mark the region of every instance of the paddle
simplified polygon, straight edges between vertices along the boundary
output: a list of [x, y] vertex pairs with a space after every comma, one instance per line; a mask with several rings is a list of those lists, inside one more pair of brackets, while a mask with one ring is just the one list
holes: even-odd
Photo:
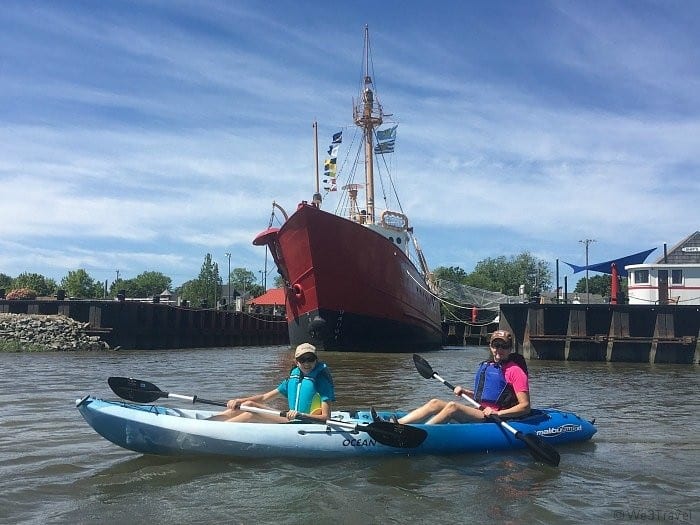
[[[559, 453], [552, 446], [545, 442], [538, 436], [534, 434], [526, 434], [516, 429], [504, 421], [496, 414], [492, 414], [487, 417], [497, 423], [502, 427], [514, 434], [516, 438], [524, 442], [535, 459], [553, 466], [558, 466], [560, 459]], [[413, 354], [414, 363], [420, 375], [427, 379], [435, 378], [454, 391], [455, 386], [445, 380], [435, 372], [427, 361], [417, 354]], [[476, 408], [485, 409], [475, 400], [463, 393], [461, 396]]]
[[[296, 419], [306, 422], [337, 427], [352, 431], [365, 432], [378, 442], [385, 445], [398, 448], [414, 448], [420, 445], [427, 437], [427, 431], [416, 427], [391, 422], [377, 421], [362, 425], [330, 419], [320, 420], [305, 414], [297, 414]], [[149, 403], [161, 398], [172, 398], [212, 405], [226, 407], [226, 403], [208, 400], [197, 396], [188, 396], [162, 391], [155, 385], [149, 382], [137, 379], [113, 376], [108, 378], [108, 383], [111, 389], [121, 398], [140, 403]], [[239, 406], [240, 410], [249, 412], [270, 414], [285, 417], [287, 412], [255, 407]]]

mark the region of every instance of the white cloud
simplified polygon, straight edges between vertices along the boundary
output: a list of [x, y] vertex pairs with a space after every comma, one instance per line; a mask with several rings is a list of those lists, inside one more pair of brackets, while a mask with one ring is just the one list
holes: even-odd
[[[14, 51], [5, 58], [0, 95], [0, 180], [4, 221], [0, 219], [0, 272], [14, 274], [26, 271], [57, 275], [84, 265], [111, 276], [113, 267], [137, 273], [149, 268], [178, 274], [183, 280], [198, 273], [204, 253], [236, 252], [238, 266], [260, 266], [264, 251], [250, 244], [255, 234], [267, 226], [273, 198], [290, 211], [314, 191], [311, 121], [318, 117], [321, 157], [331, 133], [346, 126], [342, 157], [351, 143], [351, 100], [359, 88], [361, 31], [351, 25], [315, 26], [290, 7], [275, 10], [223, 2], [150, 4], [136, 15], [118, 3], [107, 2], [91, 11], [53, 3], [31, 11], [16, 5], [0, 14], [0, 46]], [[665, 242], [673, 243], [698, 228], [700, 113], [698, 105], [697, 35], [683, 15], [661, 7], [670, 22], [659, 21], [641, 6], [582, 9], [577, 3], [533, 6], [532, 20], [490, 18], [472, 5], [456, 5], [423, 21], [410, 6], [400, 15], [401, 34], [389, 23], [378, 24], [373, 42], [379, 94], [386, 110], [400, 119], [394, 177], [404, 206], [432, 265], [472, 266], [479, 258], [524, 250], [557, 258], [579, 253], [578, 238], [595, 237], [603, 260]], [[331, 196], [325, 208], [333, 208], [338, 196]]]

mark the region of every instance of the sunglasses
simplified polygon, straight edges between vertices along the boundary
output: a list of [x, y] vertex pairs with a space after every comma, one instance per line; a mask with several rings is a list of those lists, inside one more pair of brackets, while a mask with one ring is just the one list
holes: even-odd
[[297, 359], [298, 362], [303, 364], [304, 363], [311, 363], [315, 361], [316, 361], [317, 357], [314, 355], [310, 355], [312, 356], [304, 357], [302, 356], [298, 358]]
[[510, 348], [510, 345], [505, 344], [497, 342], [491, 344], [491, 347], [498, 350], [506, 350]]

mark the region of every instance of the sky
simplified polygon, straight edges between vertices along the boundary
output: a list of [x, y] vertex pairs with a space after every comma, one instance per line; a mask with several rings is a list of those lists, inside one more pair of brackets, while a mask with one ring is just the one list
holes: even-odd
[[[227, 268], [245, 267], [262, 278], [266, 250], [252, 245], [254, 236], [268, 227], [274, 200], [290, 212], [316, 190], [312, 123], [317, 120], [320, 162], [334, 132], [352, 133], [352, 103], [361, 82], [364, 27], [369, 26], [374, 79], [383, 108], [399, 124], [392, 173], [402, 204], [430, 266], [459, 266], [469, 273], [480, 260], [528, 252], [551, 263], [554, 275], [556, 260], [585, 265], [584, 239], [589, 239], [590, 264], [657, 247], [649, 262], [700, 227], [700, 3], [687, 1], [493, 1], [371, 2], [166, 0], [41, 2], [4, 0], [0, 14], [0, 274], [38, 273], [59, 281], [70, 271], [84, 269], [97, 281], [132, 278], [147, 270], [169, 275], [175, 287], [197, 276], [208, 252], [225, 276]], [[581, 276], [560, 262], [560, 279], [568, 278], [570, 291]], [[323, 208], [334, 208], [332, 193]], [[275, 274], [270, 259], [268, 286]]]

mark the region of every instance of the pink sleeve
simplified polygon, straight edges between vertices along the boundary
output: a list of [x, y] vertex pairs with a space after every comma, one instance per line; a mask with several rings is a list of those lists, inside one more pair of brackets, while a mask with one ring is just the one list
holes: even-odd
[[521, 392], [529, 392], [529, 383], [527, 375], [519, 366], [514, 364], [507, 368], [504, 373], [506, 381], [512, 384], [513, 388], [516, 393]]

